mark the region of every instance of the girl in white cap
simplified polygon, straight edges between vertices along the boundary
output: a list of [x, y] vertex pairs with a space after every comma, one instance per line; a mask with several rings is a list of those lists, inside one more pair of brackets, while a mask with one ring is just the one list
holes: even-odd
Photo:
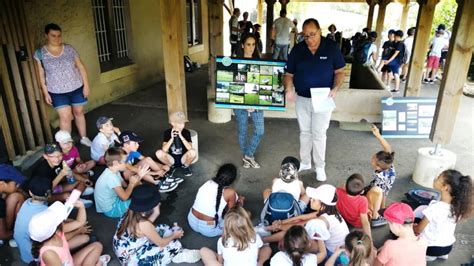
[[[41, 266], [50, 265], [106, 265], [110, 260], [110, 255], [100, 255], [103, 249], [102, 243], [94, 242], [88, 245], [71, 255], [66, 237], [63, 228], [63, 221], [67, 218], [68, 214], [66, 206], [58, 200], [45, 210], [33, 216], [29, 224], [30, 237], [33, 241], [32, 246], [32, 253], [33, 257], [38, 258]], [[74, 206], [79, 208], [78, 216], [85, 215], [85, 211], [82, 201], [77, 201]]]

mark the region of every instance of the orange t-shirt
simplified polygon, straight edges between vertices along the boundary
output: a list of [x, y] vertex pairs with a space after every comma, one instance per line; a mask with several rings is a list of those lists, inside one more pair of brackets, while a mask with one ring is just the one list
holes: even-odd
[[386, 241], [378, 254], [377, 258], [380, 262], [386, 266], [398, 266], [415, 265], [419, 266], [426, 265], [426, 257], [427, 243], [425, 239], [419, 238], [417, 240], [407, 239], [400, 239], [395, 240], [388, 240]]

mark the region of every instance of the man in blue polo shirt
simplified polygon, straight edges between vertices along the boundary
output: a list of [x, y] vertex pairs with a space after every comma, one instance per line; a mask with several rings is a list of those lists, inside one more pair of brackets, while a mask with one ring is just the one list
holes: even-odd
[[326, 132], [329, 125], [332, 111], [314, 113], [311, 98], [311, 88], [331, 88], [328, 97], [335, 97], [337, 91], [343, 83], [345, 74], [344, 73], [345, 62], [342, 54], [336, 43], [321, 36], [321, 30], [317, 20], [312, 18], [306, 20], [303, 25], [304, 42], [299, 43], [294, 47], [289, 56], [286, 67], [286, 73], [284, 82], [286, 97], [288, 101], [296, 100], [296, 110], [297, 118], [300, 130], [300, 156], [301, 160], [300, 171], [311, 169], [311, 150], [313, 153], [313, 160], [315, 164], [316, 176], [318, 181], [326, 181], [325, 166]]

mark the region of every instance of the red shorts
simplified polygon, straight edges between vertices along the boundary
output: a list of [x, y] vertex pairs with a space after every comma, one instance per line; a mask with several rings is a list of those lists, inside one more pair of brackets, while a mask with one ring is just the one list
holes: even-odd
[[438, 69], [440, 60], [440, 57], [434, 56], [430, 56], [428, 57], [427, 68]]

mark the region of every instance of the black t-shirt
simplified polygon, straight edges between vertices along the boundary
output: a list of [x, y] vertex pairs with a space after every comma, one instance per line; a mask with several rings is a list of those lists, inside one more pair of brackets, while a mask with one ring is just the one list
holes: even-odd
[[242, 21], [237, 22], [239, 23], [239, 28], [244, 30], [243, 31], [242, 34], [249, 33], [250, 33], [251, 28], [253, 32], [253, 23], [249, 21], [246, 21], [246, 22], [242, 20]]
[[389, 41], [385, 41], [382, 47], [383, 48], [382, 57], [383, 60], [388, 60], [393, 55], [394, 47], [393, 48], [394, 42]]
[[62, 163], [55, 167], [51, 168], [46, 160], [43, 157], [37, 164], [34, 168], [33, 168], [31, 177], [43, 177], [48, 178], [52, 181], [56, 178], [62, 169]]
[[395, 51], [399, 51], [399, 52], [397, 56], [394, 60], [396, 60], [400, 65], [402, 62], [402, 60], [404, 56], [405, 48], [405, 44], [401, 41], [393, 43], [394, 53]]
[[[181, 156], [187, 152], [188, 151], [186, 147], [182, 144], [180, 139], [178, 139], [178, 141], [175, 139], [170, 147], [169, 152], [172, 156], [177, 156], [175, 157]], [[165, 130], [165, 131], [163, 135], [163, 142], [168, 142], [171, 138], [171, 132], [172, 128]], [[189, 130], [183, 128], [182, 133], [182, 134], [185, 140], [191, 143], [191, 135]]]

